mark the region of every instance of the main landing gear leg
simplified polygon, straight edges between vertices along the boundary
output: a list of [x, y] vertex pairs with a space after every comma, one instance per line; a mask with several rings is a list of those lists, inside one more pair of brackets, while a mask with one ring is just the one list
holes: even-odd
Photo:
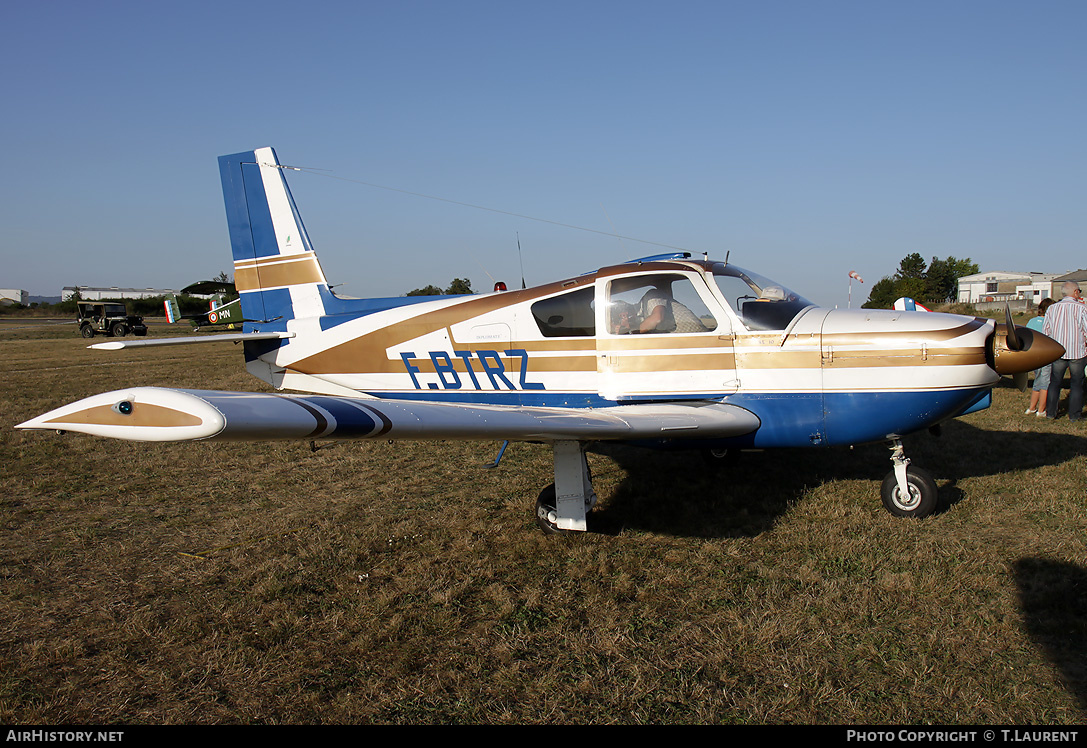
[[920, 518], [928, 516], [936, 510], [938, 503], [938, 491], [933, 477], [925, 470], [911, 466], [909, 458], [905, 457], [901, 439], [894, 438], [891, 444], [893, 469], [884, 479], [881, 490], [881, 496], [885, 509], [894, 516]]
[[587, 527], [586, 516], [596, 502], [596, 495], [592, 488], [590, 475], [584, 451], [585, 443], [574, 441], [559, 441], [554, 443], [555, 482], [544, 488], [536, 502], [536, 517], [538, 525], [547, 533], [561, 533], [569, 531], [585, 531]]

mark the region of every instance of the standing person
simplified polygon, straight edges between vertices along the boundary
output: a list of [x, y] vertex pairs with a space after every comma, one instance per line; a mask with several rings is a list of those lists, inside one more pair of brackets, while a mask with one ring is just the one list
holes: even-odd
[[1087, 307], [1082, 302], [1082, 294], [1077, 282], [1068, 281], [1062, 284], [1062, 300], [1049, 307], [1044, 318], [1043, 333], [1060, 343], [1065, 349], [1064, 355], [1052, 363], [1051, 375], [1047, 395], [1046, 409], [1047, 419], [1056, 419], [1064, 371], [1068, 370], [1070, 374], [1070, 392], [1068, 402], [1069, 421], [1077, 421], [1081, 419], [1084, 396], [1085, 367], [1087, 363]]
[[[1030, 402], [1026, 414], [1034, 414], [1039, 417], [1046, 417], [1046, 401], [1051, 371], [1051, 364], [1047, 364], [1034, 371], [1034, 377]], [[1037, 315], [1027, 323], [1026, 328], [1039, 332], [1043, 332], [1044, 318], [1047, 308], [1054, 303], [1052, 299], [1047, 297], [1039, 302], [1037, 309]]]

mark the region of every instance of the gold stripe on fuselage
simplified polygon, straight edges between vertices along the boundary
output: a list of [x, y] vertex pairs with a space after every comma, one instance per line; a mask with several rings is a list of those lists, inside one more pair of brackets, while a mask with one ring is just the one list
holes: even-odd
[[[714, 333], [703, 333], [685, 334], [670, 333], [668, 334], [647, 334], [599, 337], [594, 340], [596, 349], [603, 353], [630, 351], [677, 351], [690, 348], [718, 348], [731, 350], [734, 344], [732, 336], [720, 336]], [[536, 343], [526, 343], [526, 347]]]
[[[378, 329], [287, 364], [292, 370], [315, 375], [350, 373], [362, 371], [378, 373], [403, 373], [404, 369], [401, 359], [389, 360], [387, 351], [400, 346], [409, 341], [461, 323], [504, 307], [538, 299], [566, 290], [592, 285], [594, 277], [590, 275], [573, 281], [556, 282], [534, 289], [507, 292], [473, 298]], [[551, 350], [561, 351], [573, 348], [591, 349], [595, 346], [593, 337], [587, 337], [574, 346], [555, 343]], [[463, 344], [486, 350], [498, 348], [499, 340], [493, 344], [469, 343]], [[531, 346], [537, 347], [540, 341], [532, 341]]]
[[730, 350], [719, 353], [651, 355], [645, 356], [607, 356], [607, 370], [616, 373], [648, 373], [664, 371], [700, 371], [735, 370], [735, 358]]
[[931, 330], [879, 330], [851, 332], [822, 333], [822, 346], [849, 346], [870, 345], [877, 348], [890, 340], [905, 338], [918, 344], [924, 343], [943, 342], [971, 333], [988, 323], [984, 320], [976, 318], [954, 328]]

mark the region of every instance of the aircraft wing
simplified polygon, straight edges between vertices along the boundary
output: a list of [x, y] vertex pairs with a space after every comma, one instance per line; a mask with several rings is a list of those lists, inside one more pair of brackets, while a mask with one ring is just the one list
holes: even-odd
[[97, 436], [142, 441], [172, 441], [210, 439], [239, 440], [345, 438], [423, 439], [439, 438], [504, 439], [520, 441], [681, 439], [686, 438], [719, 438], [747, 434], [759, 428], [761, 422], [751, 411], [732, 405], [707, 401], [620, 405], [593, 409], [473, 404], [314, 395], [291, 395], [137, 387], [88, 397], [20, 424], [15, 428], [82, 432]]
[[265, 332], [263, 333], [243, 333], [197, 336], [190, 336], [156, 339], [126, 339], [93, 344], [87, 347], [99, 350], [118, 350], [126, 348], [173, 345], [197, 344], [221, 342], [241, 342], [259, 340], [292, 338], [296, 333], [280, 332]]

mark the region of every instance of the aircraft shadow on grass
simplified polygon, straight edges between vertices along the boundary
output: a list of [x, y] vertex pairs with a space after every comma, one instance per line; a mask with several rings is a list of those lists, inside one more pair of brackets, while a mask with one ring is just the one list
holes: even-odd
[[[869, 479], [877, 482], [879, 473], [867, 450], [880, 450], [881, 445], [870, 445], [851, 451], [841, 450], [751, 453], [728, 465], [709, 466], [696, 452], [656, 452], [622, 445], [603, 445], [594, 451], [615, 461], [627, 474], [605, 505], [594, 513], [590, 531], [613, 533], [630, 527], [685, 536], [714, 537], [746, 537], [766, 530], [812, 487], [834, 480]], [[1087, 711], [1087, 566], [1033, 555], [1019, 560], [1013, 566], [1024, 630], [1060, 675], [1062, 683], [1081, 708]], [[962, 478], [1030, 470], [1071, 460], [1087, 454], [1087, 438], [1068, 434], [988, 431], [960, 422], [948, 423], [943, 438], [915, 437], [914, 453], [921, 456], [930, 451], [930, 464], [938, 466], [937, 453], [944, 455], [947, 471], [957, 471], [954, 479], [937, 477], [943, 512], [965, 498], [955, 482]], [[950, 444], [985, 445], [956, 453], [945, 449]]]
[[[697, 451], [664, 451], [611, 443], [598, 443], [589, 450], [613, 460], [627, 475], [591, 515], [590, 531], [610, 535], [628, 527], [681, 536], [710, 537], [750, 537], [770, 529], [776, 520], [813, 488], [837, 480], [873, 480], [872, 496], [873, 508], [880, 506], [879, 482], [891, 452], [880, 444], [858, 446], [853, 450], [839, 448], [782, 450], [742, 453], [734, 459], [715, 460]], [[958, 420], [946, 423], [940, 436], [924, 433], [906, 437], [913, 458], [934, 471], [942, 513], [966, 498], [957, 483], [966, 478], [1025, 471], [1062, 463], [1087, 453], [1087, 437], [1060, 433], [984, 430]]]
[[1060, 673], [1062, 682], [1071, 695], [1075, 697], [1081, 709], [1087, 709], [1087, 609], [1087, 569], [1078, 564], [1038, 557], [1027, 557], [1015, 563], [1014, 572], [1026, 631]]

